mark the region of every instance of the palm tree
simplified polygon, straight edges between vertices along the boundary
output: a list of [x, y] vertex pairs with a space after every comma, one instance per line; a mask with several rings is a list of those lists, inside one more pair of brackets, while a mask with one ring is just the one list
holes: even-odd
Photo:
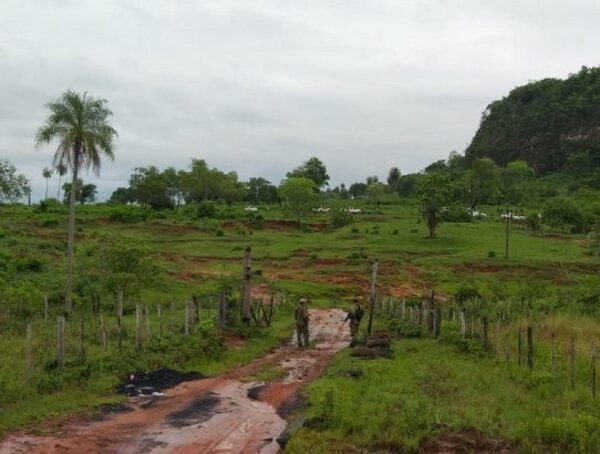
[[56, 166], [56, 169], [58, 173], [59, 177], [58, 187], [57, 192], [57, 200], [60, 200], [60, 193], [61, 189], [62, 177], [67, 173], [68, 169], [67, 167], [63, 162], [59, 162]]
[[48, 180], [51, 178], [52, 174], [52, 170], [46, 167], [45, 167], [42, 172], [43, 177], [46, 179], [45, 198], [46, 201], [48, 198]]
[[[69, 90], [59, 98], [47, 104], [50, 113], [46, 121], [38, 130], [36, 136], [36, 142], [38, 146], [50, 143], [55, 140], [59, 142], [54, 157], [53, 166], [57, 167], [61, 164], [65, 165], [72, 171], [72, 187], [76, 186], [80, 172], [83, 168], [92, 169], [98, 176], [101, 168], [101, 154], [114, 160], [113, 147], [113, 140], [118, 134], [109, 122], [112, 112], [108, 109], [106, 100], [88, 97]], [[72, 308], [73, 266], [74, 259], [73, 252], [75, 225], [75, 213], [76, 191], [71, 191], [69, 207], [68, 241], [67, 256], [67, 277], [65, 299], [65, 313], [70, 315]]]

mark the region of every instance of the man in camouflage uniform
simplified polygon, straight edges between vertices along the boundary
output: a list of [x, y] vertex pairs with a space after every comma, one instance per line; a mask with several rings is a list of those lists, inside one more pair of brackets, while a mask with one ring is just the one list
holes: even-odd
[[309, 343], [309, 317], [308, 310], [306, 306], [308, 300], [301, 298], [295, 312], [296, 328], [297, 340], [299, 348], [308, 347]]
[[358, 316], [356, 310], [356, 304], [349, 312], [348, 310], [347, 316], [344, 322], [349, 321], [350, 331], [350, 333], [353, 340], [356, 336], [358, 332], [359, 322]]

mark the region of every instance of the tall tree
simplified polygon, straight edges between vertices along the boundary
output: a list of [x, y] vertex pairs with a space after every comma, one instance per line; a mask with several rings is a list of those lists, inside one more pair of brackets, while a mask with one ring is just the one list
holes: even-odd
[[498, 168], [494, 161], [488, 158], [474, 160], [470, 174], [469, 181], [469, 189], [471, 200], [471, 210], [475, 209], [479, 203], [498, 192], [499, 184], [499, 175]]
[[312, 180], [314, 183], [315, 192], [319, 192], [322, 188], [328, 184], [330, 178], [327, 172], [327, 170], [323, 162], [318, 157], [311, 157], [311, 158], [298, 167], [287, 174], [287, 178], [306, 178]]
[[44, 177], [46, 181], [45, 192], [45, 200], [49, 199], [48, 198], [48, 181], [52, 176], [52, 170], [46, 167], [45, 167], [42, 172], [42, 176]]
[[63, 176], [67, 174], [68, 168], [64, 163], [60, 162], [55, 167], [58, 174], [59, 175], [59, 179], [57, 193], [57, 200], [60, 200], [60, 194], [62, 179]]
[[419, 180], [417, 186], [417, 191], [420, 197], [421, 207], [421, 214], [425, 222], [428, 229], [430, 238], [435, 238], [438, 225], [443, 221], [444, 213], [452, 199], [453, 190], [452, 183], [449, 176], [444, 172], [429, 172], [422, 175]]
[[315, 184], [311, 179], [303, 178], [288, 178], [279, 188], [280, 197], [284, 203], [283, 206], [284, 211], [295, 217], [299, 227], [303, 217], [312, 210], [316, 197], [314, 190]]
[[[87, 92], [82, 95], [70, 90], [56, 100], [49, 102], [46, 106], [50, 113], [45, 122], [38, 130], [36, 136], [36, 142], [38, 146], [57, 141], [58, 147], [54, 156], [54, 166], [56, 167], [61, 163], [65, 164], [72, 172], [72, 186], [76, 185], [81, 171], [85, 168], [93, 170], [98, 175], [100, 171], [102, 155], [114, 160], [113, 141], [118, 134], [109, 121], [113, 113], [108, 109], [106, 100], [87, 96]], [[67, 250], [67, 276], [65, 294], [65, 313], [70, 314], [72, 310], [72, 302], [74, 251], [75, 213], [76, 191], [71, 191], [69, 207], [68, 243]]]
[[387, 179], [388, 184], [392, 190], [392, 191], [396, 192], [401, 175], [401, 173], [398, 167], [392, 167], [389, 171]]
[[10, 202], [14, 202], [20, 199], [24, 196], [28, 194], [29, 188], [29, 183], [25, 176], [17, 173], [15, 166], [6, 160], [0, 160], [0, 202], [8, 201]]

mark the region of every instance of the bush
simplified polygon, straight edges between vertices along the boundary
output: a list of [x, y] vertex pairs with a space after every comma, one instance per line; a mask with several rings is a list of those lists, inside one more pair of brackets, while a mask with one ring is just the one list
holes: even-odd
[[23, 257], [15, 262], [15, 269], [19, 272], [41, 272], [43, 267], [44, 263], [43, 261], [37, 258], [33, 257]]
[[46, 228], [51, 227], [55, 227], [59, 225], [59, 220], [56, 218], [44, 218], [39, 222], [40, 227]]
[[36, 211], [41, 212], [60, 213], [65, 211], [65, 205], [60, 202], [57, 199], [51, 198], [49, 199], [40, 201], [39, 205], [36, 207]]
[[224, 236], [224, 232], [223, 229], [217, 229], [215, 233], [216, 236], [218, 237], [222, 237]]
[[495, 258], [496, 256], [496, 252], [492, 250], [493, 251], [488, 251], [488, 258]]
[[333, 211], [330, 218], [330, 225], [335, 229], [343, 227], [352, 223], [353, 219], [352, 214], [345, 211]]
[[354, 227], [351, 229], [351, 233], [354, 234], [359, 234], [360, 232], [358, 228], [356, 227]]
[[145, 221], [147, 220], [149, 214], [147, 210], [142, 208], [134, 207], [119, 207], [114, 209], [109, 215], [109, 218], [114, 221], [124, 223], [133, 223]]
[[201, 218], [210, 218], [215, 216], [217, 211], [216, 207], [214, 202], [208, 201], [201, 201], [197, 206], [196, 211], [196, 215]]
[[459, 204], [454, 204], [449, 206], [444, 216], [444, 220], [447, 222], [471, 222], [472, 218], [469, 212], [464, 207]]

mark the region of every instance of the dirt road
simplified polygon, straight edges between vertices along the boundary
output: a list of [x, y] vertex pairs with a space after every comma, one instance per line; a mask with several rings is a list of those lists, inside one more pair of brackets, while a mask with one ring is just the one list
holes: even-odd
[[[312, 309], [311, 314], [311, 339], [316, 343], [313, 349], [297, 350], [291, 341], [286, 345], [250, 364], [236, 369], [227, 374], [184, 383], [166, 392], [164, 398], [136, 397], [130, 403], [132, 410], [98, 422], [74, 423], [63, 428], [59, 434], [51, 437], [37, 437], [24, 434], [13, 434], [0, 445], [0, 453], [196, 453], [275, 453], [280, 449], [276, 440], [286, 427], [286, 422], [281, 415], [288, 413], [298, 390], [307, 382], [320, 376], [334, 353], [348, 345], [349, 333], [343, 322], [346, 313], [337, 309], [328, 310]], [[255, 371], [271, 366], [284, 368], [287, 373], [285, 378], [264, 384], [248, 381]], [[257, 399], [249, 398], [247, 392], [251, 389]]]

